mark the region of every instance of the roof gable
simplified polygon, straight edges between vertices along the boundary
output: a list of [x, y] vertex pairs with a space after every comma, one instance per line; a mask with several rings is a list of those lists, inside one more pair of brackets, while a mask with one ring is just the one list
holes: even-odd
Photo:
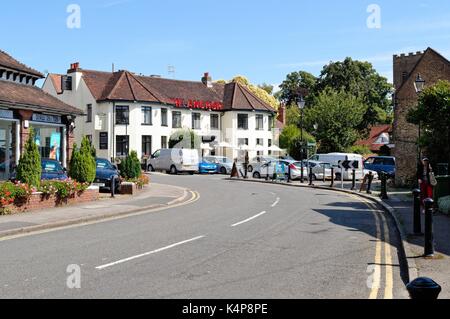
[[240, 110], [259, 111], [263, 111], [276, 112], [272, 107], [268, 105], [254, 94], [250, 90], [244, 86], [236, 82], [232, 82], [225, 85], [224, 94], [224, 109], [229, 110]]
[[396, 94], [398, 94], [403, 91], [403, 90], [408, 82], [409, 84], [411, 80], [415, 80], [415, 78], [417, 75], [417, 70], [427, 59], [431, 58], [432, 55], [434, 55], [445, 63], [450, 66], [450, 61], [442, 55], [435, 50], [429, 47], [427, 49], [411, 71], [407, 79], [404, 80], [402, 84], [397, 90]]

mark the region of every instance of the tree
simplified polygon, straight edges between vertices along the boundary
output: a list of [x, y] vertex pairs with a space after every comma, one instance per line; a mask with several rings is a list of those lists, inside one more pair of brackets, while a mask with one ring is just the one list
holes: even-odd
[[266, 83], [261, 83], [263, 84], [258, 85], [258, 88], [262, 89], [268, 93], [269, 95], [273, 95], [274, 86]]
[[370, 62], [355, 61], [348, 57], [342, 62], [332, 62], [324, 67], [312, 93], [316, 96], [327, 88], [332, 88], [337, 91], [343, 90], [351, 94], [356, 97], [360, 97], [363, 103], [367, 106], [362, 120], [357, 129], [364, 134], [368, 133], [370, 125], [379, 124], [387, 124], [392, 122], [392, 115], [393, 111], [391, 97], [393, 87], [384, 76], [379, 75]]
[[293, 72], [287, 75], [285, 79], [280, 86], [279, 99], [284, 102], [287, 106], [291, 106], [296, 105], [297, 100], [302, 89], [306, 92], [313, 92], [315, 88], [317, 80], [315, 76], [310, 73], [303, 71]]
[[142, 171], [140, 162], [136, 151], [131, 151], [129, 155], [121, 162], [120, 167], [120, 172], [121, 176], [127, 180], [132, 180], [138, 178], [142, 175]]
[[303, 131], [303, 142], [301, 136], [301, 130], [295, 125], [287, 125], [283, 130], [280, 136], [280, 146], [282, 149], [286, 149], [291, 156], [299, 161], [302, 157], [301, 151], [302, 149], [302, 141], [304, 146], [306, 142], [307, 143], [315, 143], [316, 141], [314, 137], [304, 130]]
[[[310, 106], [304, 110], [305, 121], [306, 129], [313, 131], [319, 145], [319, 151], [324, 153], [335, 152], [344, 152], [356, 142], [360, 136], [358, 130], [358, 128], [363, 120], [364, 115], [367, 107], [361, 99], [344, 90], [338, 91], [331, 88], [327, 88], [316, 96], [315, 96]], [[317, 124], [317, 129], [313, 128]]]
[[422, 134], [421, 138], [418, 142], [427, 152], [432, 164], [441, 163], [450, 163], [450, 81], [440, 81], [432, 87], [426, 88], [422, 93], [419, 99], [419, 103], [418, 107], [410, 111], [407, 118], [410, 123], [418, 125], [421, 124], [421, 130]]
[[272, 107], [273, 109], [278, 110], [279, 106], [279, 103], [277, 99], [272, 95], [265, 90], [268, 88], [262, 88], [251, 84], [249, 80], [246, 77], [238, 75], [238, 76], [234, 77], [232, 81], [232, 82], [236, 82], [244, 86], [251, 92], [260, 99]]
[[195, 131], [188, 129], [180, 129], [182, 130], [178, 130], [171, 135], [169, 141], [169, 148], [175, 148], [196, 149], [200, 149], [202, 141], [200, 137], [195, 133]]
[[82, 140], [79, 150], [75, 143], [69, 167], [69, 174], [71, 178], [81, 183], [91, 183], [95, 180], [96, 172], [96, 161], [93, 155], [92, 145], [86, 135]]
[[17, 179], [23, 183], [25, 183], [31, 186], [38, 187], [40, 184], [42, 171], [41, 162], [41, 158], [37, 144], [35, 142], [35, 134], [34, 130], [30, 127], [29, 137], [25, 145], [25, 149], [22, 155], [21, 155], [17, 169]]

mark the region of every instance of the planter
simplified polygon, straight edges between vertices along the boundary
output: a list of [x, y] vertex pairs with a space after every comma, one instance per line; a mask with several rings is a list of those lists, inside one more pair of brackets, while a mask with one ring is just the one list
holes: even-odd
[[21, 213], [29, 211], [33, 211], [66, 206], [71, 205], [76, 203], [80, 203], [94, 201], [98, 200], [99, 196], [99, 188], [91, 186], [83, 192], [76, 194], [71, 197], [65, 199], [61, 199], [54, 195], [45, 195], [39, 192], [33, 193], [27, 201], [19, 202], [6, 206], [5, 208], [8, 213]]
[[120, 193], [120, 194], [127, 195], [133, 195], [137, 193], [138, 189], [135, 183], [129, 182], [123, 182], [122, 184], [121, 182]]

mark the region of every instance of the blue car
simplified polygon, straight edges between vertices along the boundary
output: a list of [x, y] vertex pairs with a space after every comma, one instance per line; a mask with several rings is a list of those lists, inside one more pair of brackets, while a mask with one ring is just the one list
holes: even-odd
[[115, 179], [115, 189], [118, 193], [120, 186], [120, 180], [119, 176], [120, 176], [117, 166], [113, 165], [109, 160], [101, 158], [96, 158], [96, 176], [93, 185], [98, 187], [107, 189], [111, 189], [111, 180], [114, 175]]
[[217, 172], [217, 168], [218, 169], [216, 164], [205, 159], [203, 159], [199, 164], [199, 173], [202, 174], [214, 174]]
[[220, 174], [226, 175], [231, 173], [233, 166], [233, 161], [225, 157], [221, 156], [209, 156], [204, 158], [207, 162], [216, 164], [217, 168], [217, 173]]
[[41, 178], [43, 180], [64, 180], [68, 179], [67, 173], [65, 168], [63, 168], [61, 164], [58, 161], [50, 159], [42, 159], [41, 162], [42, 173]]
[[375, 157], [370, 157], [364, 161], [364, 168], [369, 170], [376, 171], [379, 175], [383, 172], [387, 173], [389, 177], [395, 177], [396, 168], [395, 157], [389, 156], [373, 156]]

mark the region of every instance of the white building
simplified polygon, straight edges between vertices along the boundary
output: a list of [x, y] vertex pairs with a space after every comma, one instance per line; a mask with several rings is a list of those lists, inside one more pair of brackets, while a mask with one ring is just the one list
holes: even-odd
[[[84, 70], [77, 64], [72, 64], [66, 75], [50, 74], [43, 85], [44, 90], [59, 99], [82, 110], [88, 116], [76, 118], [76, 140], [78, 144], [84, 135], [88, 136], [97, 150], [98, 156], [112, 159], [124, 157], [129, 151], [134, 150], [143, 158], [162, 148], [167, 148], [170, 135], [181, 128], [192, 129], [205, 139], [204, 154], [226, 155], [230, 158], [241, 157], [246, 153], [238, 149], [249, 149], [249, 156], [266, 155], [270, 153], [268, 149], [274, 143], [273, 124], [276, 111], [243, 86], [237, 83], [221, 84], [213, 83], [207, 73], [199, 82], [174, 80], [157, 77], [140, 76], [127, 71], [107, 72]], [[227, 144], [227, 148], [217, 146]], [[210, 144], [211, 136], [214, 141]]]

